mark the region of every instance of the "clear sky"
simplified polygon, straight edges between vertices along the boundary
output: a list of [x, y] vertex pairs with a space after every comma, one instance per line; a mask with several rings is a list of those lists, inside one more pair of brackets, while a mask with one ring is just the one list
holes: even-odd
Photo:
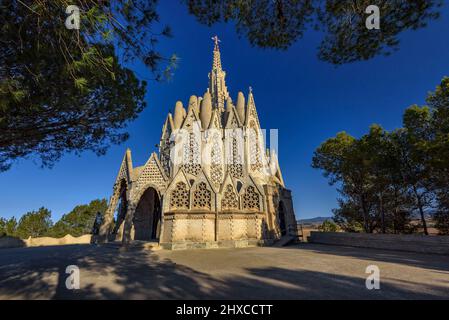
[[[207, 75], [211, 67], [213, 43], [210, 38], [216, 34], [223, 40], [220, 44], [223, 68], [227, 73], [227, 85], [234, 102], [239, 91], [248, 94], [248, 87], [252, 86], [262, 128], [279, 130], [279, 159], [285, 183], [292, 191], [296, 216], [300, 219], [332, 215], [331, 211], [336, 205], [337, 192], [327, 182], [320, 172], [310, 167], [313, 152], [321, 142], [341, 131], [346, 131], [355, 136], [363, 135], [372, 123], [379, 123], [389, 130], [401, 126], [401, 119], [404, 109], [414, 103], [423, 104], [427, 92], [434, 89], [444, 75], [449, 75], [449, 12], [447, 3], [443, 9], [443, 16], [426, 28], [401, 34], [400, 50], [389, 57], [378, 57], [372, 60], [336, 67], [318, 60], [316, 54], [321, 35], [312, 31], [286, 51], [265, 50], [249, 46], [247, 39], [238, 37], [232, 24], [217, 25], [210, 28], [197, 23], [177, 1], [163, 1], [160, 6], [161, 20], [173, 28], [174, 38], [161, 41], [160, 48], [167, 54], [176, 53], [181, 59], [173, 81], [166, 83], [149, 82], [147, 97], [148, 106], [129, 127], [131, 137], [125, 144], [112, 147], [105, 156], [98, 157], [88, 151], [80, 156], [66, 155], [51, 169], [41, 169], [32, 159], [19, 161], [8, 171], [0, 174], [0, 217], [20, 216], [28, 211], [44, 206], [51, 210], [54, 222], [77, 205], [86, 203], [97, 198], [109, 198], [126, 147], [131, 148], [134, 167], [142, 165], [156, 148], [167, 113], [173, 109], [176, 101], [180, 100], [187, 104], [190, 94], [203, 95], [208, 85]], [[151, 76], [143, 67], [134, 66], [140, 75]]]

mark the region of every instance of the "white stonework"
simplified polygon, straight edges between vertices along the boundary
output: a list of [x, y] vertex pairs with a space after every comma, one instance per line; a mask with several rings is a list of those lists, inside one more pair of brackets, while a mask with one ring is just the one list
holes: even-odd
[[186, 110], [180, 101], [176, 102], [173, 116], [169, 113], [163, 126], [158, 154], [152, 153], [144, 166], [133, 167], [130, 149], [126, 151], [120, 167], [99, 236], [99, 241], [121, 240], [125, 244], [134, 240], [157, 241], [163, 248], [180, 249], [195, 247], [246, 246], [270, 244], [284, 235], [296, 237], [296, 223], [290, 191], [285, 188], [277, 157], [266, 152], [254, 98], [251, 88], [246, 101], [242, 92], [238, 93], [236, 107], [232, 102], [225, 81], [226, 72], [222, 70], [220, 53], [216, 37], [212, 69], [209, 75], [209, 87], [203, 97], [191, 96]]

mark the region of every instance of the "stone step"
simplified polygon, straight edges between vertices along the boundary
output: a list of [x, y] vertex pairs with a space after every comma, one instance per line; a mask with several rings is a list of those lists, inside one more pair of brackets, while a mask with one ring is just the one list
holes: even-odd
[[133, 241], [129, 244], [126, 246], [123, 245], [121, 241], [116, 241], [110, 242], [103, 244], [104, 246], [120, 250], [120, 251], [137, 250], [160, 250], [161, 248], [158, 242], [156, 241], [140, 241], [136, 240], [138, 241]]

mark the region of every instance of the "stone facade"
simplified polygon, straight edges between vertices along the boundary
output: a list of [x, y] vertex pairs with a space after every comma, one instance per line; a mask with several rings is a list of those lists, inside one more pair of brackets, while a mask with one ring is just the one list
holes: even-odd
[[236, 104], [232, 103], [225, 81], [226, 74], [222, 67], [217, 38], [215, 38], [212, 69], [209, 75], [209, 86], [203, 97], [191, 96], [186, 109], [180, 101], [176, 103], [173, 115], [169, 113], [163, 126], [158, 155], [154, 152], [142, 167], [133, 167], [130, 149], [125, 152], [99, 235], [99, 241], [119, 240], [126, 244], [133, 240], [158, 241], [163, 248], [180, 249], [195, 247], [233, 247], [270, 244], [282, 236], [297, 236], [296, 223], [290, 191], [286, 189], [275, 153], [266, 151], [251, 87], [245, 104], [245, 96], [239, 91]]

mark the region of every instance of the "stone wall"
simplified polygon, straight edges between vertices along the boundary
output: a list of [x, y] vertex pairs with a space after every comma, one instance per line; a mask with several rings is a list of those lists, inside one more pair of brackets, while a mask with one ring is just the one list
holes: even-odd
[[26, 245], [25, 240], [13, 237], [6, 236], [0, 238], [0, 249], [4, 248], [8, 248], [25, 247]]
[[449, 236], [435, 236], [413, 235], [378, 234], [352, 233], [346, 233], [318, 232], [312, 231], [310, 237], [308, 238], [308, 242], [324, 244], [348, 246], [381, 249], [401, 251], [406, 251], [422, 253], [445, 254], [449, 254]]
[[4, 237], [0, 238], [0, 248], [30, 247], [41, 246], [68, 245], [73, 244], [87, 244], [91, 243], [91, 234], [83, 235], [78, 237], [74, 237], [68, 234], [62, 238], [42, 237], [34, 238], [22, 239], [11, 237]]
[[183, 212], [169, 212], [164, 215], [163, 227], [160, 244], [163, 248], [170, 249], [205, 248], [230, 247], [237, 247], [254, 246], [266, 244], [263, 238], [263, 222], [264, 214], [257, 212], [248, 212], [244, 213], [240, 212], [229, 212], [216, 214], [212, 212], [195, 213]]

